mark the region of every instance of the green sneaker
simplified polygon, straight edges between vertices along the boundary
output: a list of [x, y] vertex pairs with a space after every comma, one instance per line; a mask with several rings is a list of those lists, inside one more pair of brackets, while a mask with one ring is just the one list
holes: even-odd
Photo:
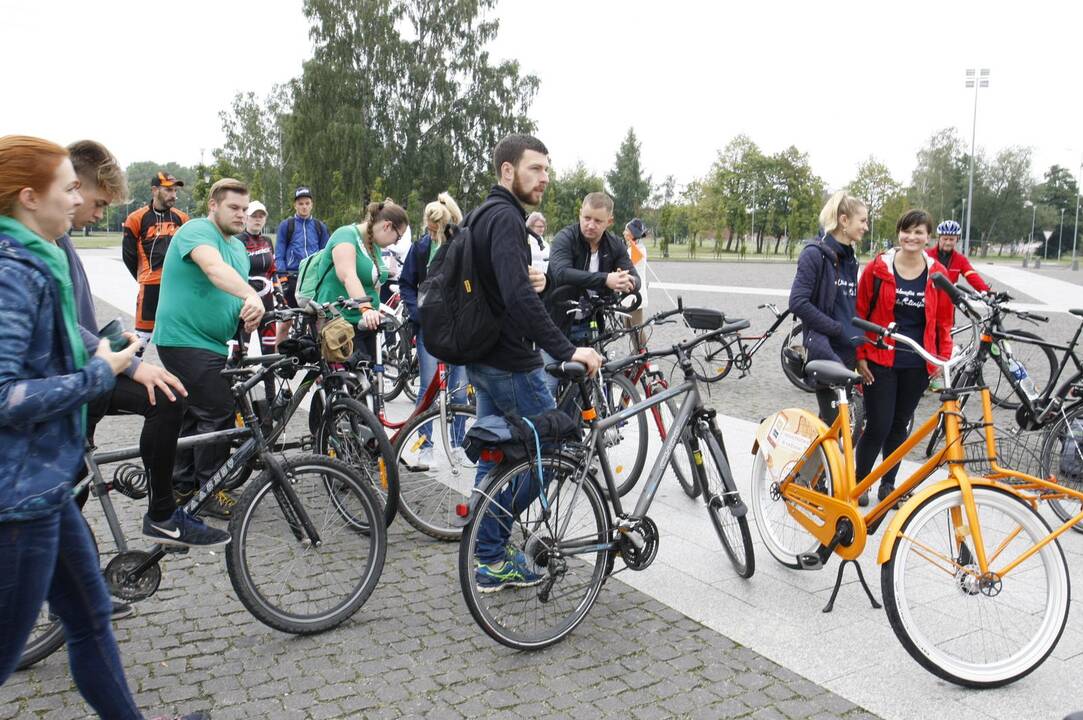
[[495, 564], [476, 563], [475, 579], [480, 592], [487, 593], [499, 591], [507, 587], [528, 587], [540, 584], [544, 580], [544, 576], [529, 570], [524, 557], [522, 561], [516, 558], [501, 561]]

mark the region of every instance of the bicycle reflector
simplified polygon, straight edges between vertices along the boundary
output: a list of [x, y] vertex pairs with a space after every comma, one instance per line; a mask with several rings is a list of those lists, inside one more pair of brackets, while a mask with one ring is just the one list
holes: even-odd
[[504, 454], [501, 449], [493, 448], [485, 448], [480, 453], [480, 460], [495, 463], [501, 463], [504, 459]]
[[456, 515], [461, 518], [466, 518], [469, 514], [469, 506], [465, 503], [458, 503], [455, 508]]
[[592, 421], [597, 418], [597, 414], [596, 410], [592, 407], [583, 410], [581, 414], [584, 421]]

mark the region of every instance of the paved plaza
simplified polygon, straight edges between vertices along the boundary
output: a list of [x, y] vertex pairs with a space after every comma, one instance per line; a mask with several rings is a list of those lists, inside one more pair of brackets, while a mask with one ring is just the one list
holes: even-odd
[[[255, 621], [237, 601], [220, 553], [194, 552], [166, 560], [161, 590], [115, 626], [129, 679], [147, 715], [209, 708], [215, 718], [461, 717], [804, 718], [1058, 718], [1083, 706], [1075, 681], [1083, 672], [1083, 608], [1074, 600], [1067, 629], [1052, 657], [1032, 675], [1002, 690], [978, 692], [951, 686], [921, 669], [901, 647], [882, 612], [872, 609], [849, 573], [832, 614], [820, 613], [835, 578], [835, 561], [819, 572], [797, 572], [779, 566], [761, 545], [755, 529], [757, 571], [749, 581], [734, 576], [700, 502], [687, 499], [675, 482], [664, 482], [650, 513], [662, 532], [658, 560], [643, 573], [621, 572], [606, 584], [592, 613], [566, 641], [539, 653], [518, 653], [493, 643], [473, 622], [460, 595], [456, 573], [457, 545], [434, 542], [398, 520], [391, 530], [387, 562], [377, 591], [351, 621], [323, 635], [301, 638], [281, 634]], [[667, 294], [753, 320], [753, 330], [767, 327], [772, 316], [756, 306], [770, 301], [784, 307], [794, 266], [781, 264], [654, 263], [660, 285], [651, 292], [648, 313], [671, 307]], [[815, 407], [814, 398], [791, 387], [779, 371], [777, 335], [756, 355], [749, 377], [732, 376], [711, 388], [710, 403], [718, 409], [735, 475], [747, 494], [752, 434], [760, 418], [784, 406]], [[17, 673], [0, 689], [0, 718], [74, 718], [89, 712], [72, 685], [63, 650], [28, 671]], [[1044, 268], [1039, 272], [975, 263], [999, 287], [1009, 287], [1020, 303], [1049, 312], [1052, 322], [1034, 331], [1067, 342], [1079, 321], [1062, 309], [1083, 304], [1082, 274]], [[134, 294], [115, 250], [84, 252], [103, 322], [130, 308]], [[98, 442], [106, 446], [134, 445], [140, 425], [130, 418], [110, 418], [99, 427]], [[1071, 532], [1061, 540], [1074, 579], [1083, 578], [1083, 537]], [[135, 539], [145, 502], [115, 498], [130, 539]], [[862, 562], [876, 595], [880, 595], [877, 536], [872, 537]], [[106, 557], [111, 552], [96, 503], [87, 508]], [[658, 331], [655, 344], [680, 336], [669, 326]]]

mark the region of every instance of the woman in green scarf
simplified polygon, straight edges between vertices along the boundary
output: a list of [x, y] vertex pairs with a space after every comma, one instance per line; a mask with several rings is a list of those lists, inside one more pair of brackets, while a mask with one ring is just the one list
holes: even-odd
[[91, 358], [77, 325], [75, 302], [66, 255], [54, 242], [69, 230], [75, 211], [82, 203], [78, 179], [65, 149], [50, 142], [27, 136], [0, 136], [0, 619], [0, 685], [12, 674], [45, 600], [64, 626], [73, 678], [87, 702], [103, 718], [142, 719], [127, 686], [111, 626], [111, 604], [91, 537], [72, 497], [73, 480], [84, 458], [86, 402], [112, 389], [115, 375], [128, 367], [139, 345], [131, 334], [127, 348], [115, 353], [104, 338]]

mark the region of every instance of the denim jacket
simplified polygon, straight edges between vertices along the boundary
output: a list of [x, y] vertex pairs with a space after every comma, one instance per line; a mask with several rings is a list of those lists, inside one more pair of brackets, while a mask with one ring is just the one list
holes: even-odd
[[64, 329], [57, 288], [44, 264], [11, 237], [0, 234], [0, 522], [31, 520], [56, 512], [71, 491], [73, 478], [83, 459], [85, 444], [81, 407], [90, 400], [114, 388], [115, 379], [107, 361], [92, 357], [85, 367], [75, 371], [73, 354]]

